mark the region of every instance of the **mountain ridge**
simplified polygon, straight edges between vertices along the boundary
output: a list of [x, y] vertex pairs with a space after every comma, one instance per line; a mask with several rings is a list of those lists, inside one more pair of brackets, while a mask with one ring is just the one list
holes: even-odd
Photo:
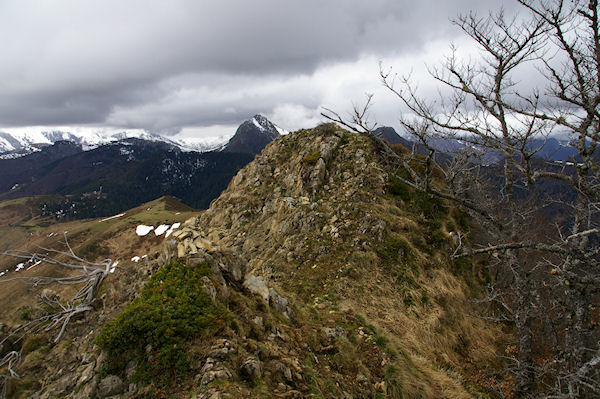
[[[386, 166], [370, 138], [326, 125], [278, 137], [232, 179], [227, 189], [207, 209], [188, 220], [164, 242], [163, 250], [137, 263], [121, 260], [118, 270], [104, 282], [106, 295], [96, 309], [67, 329], [64, 343], [50, 347], [41, 342], [24, 361], [23, 368], [28, 370], [29, 386], [16, 380], [11, 389], [37, 399], [47, 392], [76, 399], [92, 396], [203, 398], [310, 397], [363, 398], [480, 398], [482, 391], [476, 376], [481, 366], [494, 357], [493, 327], [467, 315], [473, 304], [466, 293], [477, 285], [464, 279], [462, 270], [471, 268], [451, 260], [451, 233], [460, 225], [444, 203], [410, 192], [393, 194]], [[203, 322], [203, 328], [187, 328], [176, 320], [184, 313], [191, 323]], [[184, 300], [173, 294], [185, 286]], [[153, 319], [154, 309], [160, 310], [161, 317]], [[47, 360], [43, 364], [35, 363], [36, 356]]]
[[[533, 152], [535, 157], [549, 161], [560, 162], [571, 162], [577, 158], [577, 150], [569, 144], [569, 136], [559, 133], [549, 137], [534, 139], [529, 143], [527, 150]], [[498, 162], [501, 158], [501, 154], [494, 152], [489, 152], [485, 153], [475, 143], [468, 146], [459, 140], [453, 139], [434, 138], [429, 141], [429, 145], [439, 153], [449, 156], [453, 154], [464, 152], [468, 149], [472, 152], [481, 154], [483, 163], [489, 164]], [[386, 126], [375, 128], [374, 134], [392, 144], [400, 144], [410, 150], [414, 147], [416, 151], [425, 154], [427, 151], [423, 144], [412, 141], [398, 134], [394, 128]]]
[[114, 134], [108, 142], [93, 147], [79, 139], [73, 141], [74, 136], [57, 131], [43, 137], [47, 139], [61, 139], [28, 154], [0, 159], [0, 200], [37, 195], [62, 195], [62, 199], [54, 203], [48, 202], [41, 211], [46, 216], [54, 215], [60, 219], [108, 216], [163, 195], [174, 195], [193, 208], [205, 208], [225, 188], [232, 176], [281, 131], [264, 116], [258, 115], [241, 124], [237, 134], [228, 145], [223, 145], [217, 150], [200, 152], [192, 151], [167, 138], [156, 136], [129, 137], [125, 134]]
[[80, 146], [68, 141], [61, 141], [40, 151], [19, 158], [0, 160], [0, 199], [5, 200], [36, 195], [59, 195], [63, 198], [48, 203], [39, 211], [48, 216], [54, 215], [60, 219], [108, 216], [164, 195], [174, 195], [193, 208], [206, 208], [227, 184], [236, 171], [252, 159], [252, 154], [209, 152], [183, 152], [176, 146], [160, 141], [156, 142], [132, 138], [101, 146], [84, 152]]
[[[83, 150], [90, 150], [106, 144], [114, 143], [122, 140], [134, 138], [150, 141], [163, 142], [176, 146], [183, 151], [190, 151], [205, 152], [223, 150], [231, 140], [235, 133], [228, 138], [226, 136], [197, 139], [167, 136], [136, 130], [129, 130], [108, 132], [102, 131], [82, 133], [79, 134], [61, 130], [45, 130], [37, 131], [33, 130], [29, 132], [17, 132], [11, 133], [0, 131], [0, 159], [7, 159], [20, 157], [38, 151], [59, 141], [70, 141], [81, 146]], [[265, 116], [258, 114], [239, 125], [253, 125], [262, 132], [271, 131], [281, 134], [288, 133], [271, 122]], [[245, 152], [242, 147], [234, 152]]]

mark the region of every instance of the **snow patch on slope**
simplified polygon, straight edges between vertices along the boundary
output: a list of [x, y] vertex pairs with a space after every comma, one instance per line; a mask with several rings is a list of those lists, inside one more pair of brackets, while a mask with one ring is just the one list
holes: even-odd
[[170, 225], [160, 224], [155, 230], [155, 235], [158, 236], [162, 235], [164, 233], [169, 229]]
[[139, 236], [145, 236], [151, 231], [154, 229], [154, 226], [140, 225], [139, 224], [136, 228], [136, 234]]
[[264, 131], [267, 129], [261, 125], [257, 120], [256, 118], [252, 118], [252, 121], [254, 125], [262, 131]]

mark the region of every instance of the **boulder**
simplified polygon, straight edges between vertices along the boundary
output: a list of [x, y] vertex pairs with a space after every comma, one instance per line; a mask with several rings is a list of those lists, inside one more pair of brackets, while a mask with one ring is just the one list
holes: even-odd
[[344, 328], [340, 327], [334, 327], [332, 328], [326, 327], [322, 329], [326, 336], [329, 340], [334, 340], [339, 337], [345, 337], [347, 336], [347, 332]]
[[277, 361], [274, 362], [274, 367], [275, 371], [283, 376], [288, 382], [292, 382], [293, 381], [292, 372], [291, 368], [284, 364], [284, 363]]
[[103, 364], [107, 356], [107, 352], [103, 350], [104, 351], [101, 351], [97, 358], [95, 363], [95, 367], [94, 371], [98, 374], [101, 370], [103, 366]]
[[244, 269], [242, 265], [232, 259], [227, 259], [223, 262], [219, 262], [219, 266], [220, 270], [224, 272], [236, 281], [241, 281], [244, 275]]
[[137, 361], [133, 360], [132, 360], [128, 362], [125, 372], [127, 379], [131, 379], [134, 375], [136, 371], [137, 365], [138, 367]]
[[210, 352], [208, 354], [208, 358], [204, 367], [211, 367], [207, 365], [211, 364], [211, 361], [214, 365], [219, 360], [224, 360], [228, 358], [230, 354], [235, 353], [236, 349], [236, 344], [226, 339], [220, 339], [210, 348]]
[[182, 258], [185, 257], [186, 253], [186, 249], [184, 244], [183, 243], [179, 243], [177, 246], [177, 256], [178, 258]]
[[123, 389], [123, 382], [118, 376], [114, 375], [109, 375], [100, 381], [98, 388], [98, 396], [101, 398], [105, 398], [111, 396], [117, 395], [121, 393]]
[[262, 277], [247, 274], [243, 284], [245, 288], [246, 288], [252, 293], [258, 295], [262, 297], [266, 303], [269, 303], [269, 297], [270, 295], [269, 290], [265, 281]]
[[205, 238], [199, 237], [194, 242], [195, 246], [199, 249], [202, 249], [208, 252], [212, 252], [215, 251], [215, 247], [213, 243]]
[[262, 377], [262, 369], [261, 364], [259, 360], [253, 358], [249, 358], [242, 364], [240, 372], [241, 372], [241, 375], [249, 379], [258, 378]]
[[91, 362], [86, 365], [83, 365], [78, 369], [77, 374], [80, 376], [78, 381], [77, 384], [78, 385], [84, 384], [91, 380], [94, 375], [95, 362]]
[[271, 288], [269, 288], [269, 290], [270, 304], [276, 309], [282, 312], [287, 314], [289, 309], [289, 307], [288, 309], [289, 301], [278, 293], [275, 289]]
[[201, 379], [200, 384], [202, 385], [206, 385], [217, 379], [232, 379], [232, 374], [226, 367], [222, 366], [222, 367], [204, 372]]
[[203, 292], [207, 294], [211, 299], [214, 303], [216, 300], [216, 289], [209, 277], [205, 276], [203, 276], [201, 280], [202, 284], [201, 288]]
[[319, 158], [311, 175], [311, 180], [310, 185], [315, 191], [323, 183], [325, 178], [326, 172], [326, 166], [325, 162], [323, 158]]
[[97, 380], [93, 379], [81, 386], [77, 392], [73, 394], [72, 398], [75, 399], [87, 399], [94, 398], [96, 397], [95, 393], [98, 385]]

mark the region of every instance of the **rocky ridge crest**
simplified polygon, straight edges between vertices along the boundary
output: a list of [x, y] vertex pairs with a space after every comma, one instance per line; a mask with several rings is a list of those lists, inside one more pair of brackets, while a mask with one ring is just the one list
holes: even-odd
[[[132, 363], [119, 375], [103, 375], [101, 371], [107, 354], [92, 344], [93, 333], [69, 344], [78, 347], [68, 375], [72, 392], [64, 397], [151, 397], [162, 394], [182, 398], [249, 398], [260, 397], [307, 398], [316, 397], [361, 398], [389, 397], [466, 398], [479, 396], [473, 369], [493, 355], [493, 333], [481, 321], [469, 317], [468, 288], [459, 266], [449, 259], [452, 243], [450, 232], [458, 226], [447, 207], [432, 199], [391, 189], [389, 176], [376, 148], [367, 137], [346, 132], [331, 124], [278, 137], [251, 163], [241, 170], [211, 207], [190, 220], [165, 245], [164, 250], [139, 268], [140, 275], [147, 275], [179, 258], [188, 268], [210, 265], [210, 273], [202, 279], [202, 290], [214, 304], [228, 309], [228, 321], [214, 335], [189, 341], [187, 351], [190, 358], [190, 373], [163, 387], [130, 381], [137, 364]], [[63, 376], [49, 379], [44, 389], [59, 390]], [[53, 397], [42, 393], [35, 397]]]

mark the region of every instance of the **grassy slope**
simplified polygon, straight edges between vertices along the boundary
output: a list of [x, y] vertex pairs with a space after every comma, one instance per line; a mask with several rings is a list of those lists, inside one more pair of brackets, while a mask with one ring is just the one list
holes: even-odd
[[[36, 212], [45, 197], [28, 197], [0, 203], [0, 252], [10, 249], [36, 251], [40, 247], [64, 250], [64, 231], [76, 254], [90, 260], [109, 258], [119, 261], [120, 266], [135, 265], [129, 260], [134, 256], [149, 254], [159, 249], [165, 237], [157, 237], [152, 232], [144, 237], [136, 236], [135, 229], [138, 224], [157, 225], [183, 221], [198, 213], [191, 208], [183, 204], [173, 197], [163, 197], [127, 211], [124, 216], [104, 221], [100, 219], [80, 220], [62, 223], [54, 223], [47, 219], [36, 216]], [[21, 309], [36, 304], [35, 290], [31, 290], [27, 285], [19, 281], [0, 283], [0, 303], [6, 304], [0, 308], [0, 322], [13, 325]], [[43, 275], [56, 276], [63, 275], [64, 271], [48, 266], [41, 265], [29, 271], [7, 274], [4, 279], [14, 276]], [[14, 258], [0, 256], [0, 271], [13, 270], [15, 265], [21, 261]], [[69, 287], [51, 287], [61, 294], [68, 294]]]
[[[462, 224], [458, 217], [441, 204], [402, 187], [395, 187], [368, 139], [327, 127], [282, 136], [236, 176], [226, 191], [195, 222], [196, 231], [216, 248], [206, 258], [211, 270], [242, 262], [253, 274], [263, 276], [269, 285], [291, 301], [295, 315], [290, 319], [228, 277], [226, 289], [213, 273], [210, 278], [217, 289], [217, 302], [228, 310], [227, 320], [214, 335], [206, 337], [199, 328], [184, 343], [191, 370], [172, 376], [172, 367], [159, 370], [172, 377], [166, 385], [151, 380], [136, 388], [154, 398], [153, 393], [188, 399], [191, 393], [223, 392], [237, 398], [305, 397], [324, 398], [337, 397], [384, 398], [461, 398], [486, 397], [473, 383], [474, 374], [493, 359], [496, 331], [469, 315], [474, 311], [468, 292], [477, 286], [469, 283], [469, 269], [448, 259], [453, 246], [449, 234]], [[176, 216], [164, 206], [141, 206], [124, 217], [104, 222], [92, 221], [80, 222], [69, 230], [79, 250], [91, 254], [106, 254], [121, 259], [125, 268], [135, 267], [128, 259], [154, 250], [162, 239], [135, 236], [134, 227], [139, 223], [156, 224]], [[103, 302], [119, 306], [88, 315], [91, 326], [101, 325], [116, 315], [116, 331], [133, 335], [138, 317], [128, 317], [146, 304], [133, 301], [119, 317], [117, 313], [135, 296], [125, 292], [127, 273], [108, 280], [104, 291], [108, 296]], [[217, 379], [202, 387], [193, 375], [199, 375], [217, 345], [225, 340], [235, 349], [219, 363], [232, 371], [232, 379]], [[92, 343], [97, 330], [53, 348], [51, 354], [56, 359], [75, 353], [97, 356]], [[257, 379], [244, 378], [239, 368], [249, 357], [260, 360], [264, 373]], [[155, 355], [144, 340], [127, 349], [112, 341], [116, 355], [132, 352], [151, 359]], [[151, 302], [170, 304], [169, 294], [163, 294], [160, 281], [150, 282], [147, 295]], [[325, 336], [324, 328], [343, 327], [344, 334], [332, 339]], [[327, 169], [320, 182], [316, 168], [323, 155]], [[79, 381], [79, 375], [68, 376], [69, 381]], [[191, 256], [186, 267], [195, 267]], [[179, 286], [176, 281], [168, 281], [166, 285]]]
[[[294, 339], [287, 346], [296, 352], [311, 393], [316, 397], [342, 397], [349, 391], [362, 398], [369, 389], [374, 398], [376, 381], [385, 382], [388, 398], [467, 398], [481, 395], [471, 377], [494, 358], [496, 330], [469, 315], [475, 312], [469, 298], [469, 291], [477, 288], [470, 275], [470, 267], [451, 261], [452, 241], [449, 234], [462, 224], [461, 219], [439, 201], [401, 187], [392, 188], [387, 172], [368, 138], [325, 127], [298, 132], [278, 139], [264, 150], [262, 155], [238, 174], [227, 189], [197, 221], [197, 229], [218, 247], [238, 254], [247, 261], [252, 273], [264, 276], [297, 306], [298, 316], [293, 324], [282, 319], [278, 327]], [[243, 336], [252, 320], [247, 314], [262, 311], [246, 299], [238, 299], [235, 325], [240, 326], [241, 333], [229, 332], [229, 337]], [[344, 327], [348, 337], [336, 339], [330, 353], [322, 353], [319, 345], [322, 327]], [[246, 394], [248, 398], [261, 392], [266, 397], [274, 392], [277, 380], [269, 377]], [[223, 391], [239, 394], [249, 386], [237, 383]], [[320, 179], [316, 169], [323, 155], [327, 172]], [[361, 375], [367, 378], [366, 386], [356, 382]], [[241, 355], [232, 364], [244, 360]]]

